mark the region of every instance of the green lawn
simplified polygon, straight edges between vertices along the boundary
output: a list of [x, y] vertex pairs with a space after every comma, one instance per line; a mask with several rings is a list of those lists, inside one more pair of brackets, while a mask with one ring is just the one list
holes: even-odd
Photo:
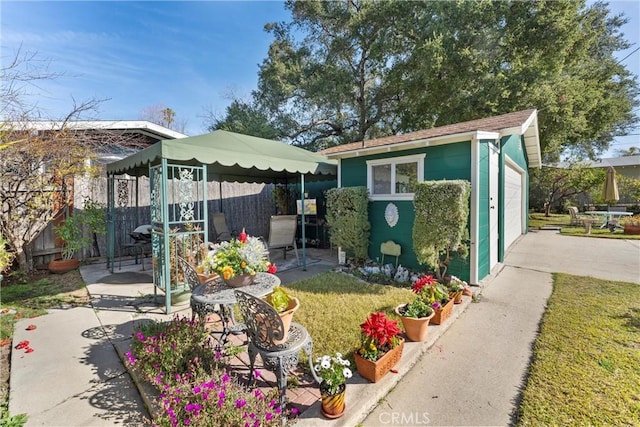
[[609, 229], [600, 229], [597, 224], [593, 225], [592, 230], [590, 234], [586, 234], [585, 229], [583, 225], [571, 225], [571, 220], [569, 214], [551, 214], [548, 218], [543, 213], [535, 212], [529, 213], [529, 227], [534, 228], [539, 228], [547, 226], [561, 227], [560, 233], [564, 235], [616, 239], [639, 240], [640, 235], [634, 235], [624, 234], [620, 229], [612, 233]]
[[398, 319], [393, 310], [397, 305], [411, 301], [415, 296], [409, 287], [405, 288], [372, 284], [360, 281], [351, 276], [342, 273], [328, 272], [286, 286], [289, 293], [300, 300], [300, 307], [294, 316], [294, 321], [303, 325], [314, 339], [314, 355], [319, 356], [339, 352], [347, 357], [351, 357], [360, 341], [360, 326], [371, 312], [382, 311], [391, 318]]
[[529, 227], [534, 228], [538, 228], [546, 226], [570, 226], [570, 216], [567, 214], [551, 214], [547, 218], [544, 213], [535, 212], [531, 212], [529, 215]]
[[540, 333], [534, 345], [534, 358], [519, 409], [518, 426], [563, 425], [605, 426], [612, 425], [638, 425], [640, 418], [640, 284], [608, 281], [562, 274], [555, 274], [554, 279], [554, 288], [543, 319]]

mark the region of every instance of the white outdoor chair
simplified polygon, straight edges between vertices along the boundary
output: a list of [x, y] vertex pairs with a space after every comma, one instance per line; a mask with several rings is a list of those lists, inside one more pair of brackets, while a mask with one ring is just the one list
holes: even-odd
[[269, 235], [267, 243], [267, 247], [270, 252], [273, 249], [284, 249], [284, 259], [289, 248], [293, 248], [298, 265], [300, 265], [296, 242], [297, 222], [297, 215], [278, 215], [270, 217], [270, 224]]

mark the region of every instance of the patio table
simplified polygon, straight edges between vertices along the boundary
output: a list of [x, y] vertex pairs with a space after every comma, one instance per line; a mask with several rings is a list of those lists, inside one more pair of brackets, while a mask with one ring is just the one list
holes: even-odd
[[238, 334], [243, 332], [246, 328], [244, 324], [236, 322], [233, 306], [237, 303], [233, 289], [240, 289], [245, 292], [256, 297], [263, 297], [273, 291], [274, 287], [280, 284], [280, 279], [272, 273], [260, 272], [255, 275], [253, 284], [239, 288], [234, 288], [229, 286], [219, 277], [215, 280], [209, 281], [200, 285], [192, 292], [191, 299], [191, 306], [193, 310], [200, 318], [204, 318], [208, 313], [217, 313], [220, 317], [222, 325], [222, 331], [219, 331], [220, 335], [219, 341], [223, 347], [226, 344], [229, 334]]
[[614, 211], [585, 211], [584, 214], [592, 216], [601, 216], [603, 219], [603, 223], [600, 227], [601, 229], [607, 227], [611, 227], [615, 228], [617, 225], [616, 221], [613, 221], [623, 216], [632, 216], [633, 214], [632, 212]]

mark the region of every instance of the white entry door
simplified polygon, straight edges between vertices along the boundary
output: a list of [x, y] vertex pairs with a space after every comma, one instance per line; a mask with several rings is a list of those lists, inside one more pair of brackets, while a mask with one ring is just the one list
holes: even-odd
[[517, 166], [513, 165], [509, 162], [505, 162], [505, 206], [504, 219], [505, 225], [504, 229], [505, 235], [504, 247], [506, 251], [509, 246], [523, 233], [523, 199], [522, 195], [523, 187], [523, 175]]
[[498, 214], [498, 190], [499, 168], [499, 152], [490, 145], [489, 162], [489, 225], [490, 229], [489, 240], [489, 264], [490, 271], [498, 263], [498, 245], [499, 241]]

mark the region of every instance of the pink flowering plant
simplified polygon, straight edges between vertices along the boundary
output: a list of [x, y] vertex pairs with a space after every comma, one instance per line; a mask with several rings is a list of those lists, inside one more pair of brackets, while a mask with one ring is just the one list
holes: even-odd
[[[267, 395], [259, 389], [251, 389], [244, 387], [223, 371], [217, 371], [213, 375], [203, 372], [190, 373], [176, 376], [175, 385], [165, 385], [159, 399], [159, 403], [162, 409], [161, 415], [154, 419], [154, 425], [175, 427], [182, 426], [277, 426], [282, 425], [283, 415], [277, 399], [277, 394], [274, 389]], [[298, 410], [292, 409], [292, 415], [296, 415]]]
[[445, 286], [438, 282], [433, 275], [422, 275], [413, 285], [412, 290], [426, 303], [434, 310], [441, 310], [444, 305], [449, 302], [449, 293]]
[[159, 426], [206, 426], [217, 425], [252, 426], [273, 426], [282, 424], [282, 414], [274, 391], [267, 395], [258, 389], [250, 389], [241, 385], [227, 370], [228, 358], [238, 352], [241, 347], [229, 346], [222, 349], [213, 342], [204, 322], [177, 315], [171, 322], [143, 324], [134, 331], [130, 351], [126, 352], [127, 366], [137, 372], [161, 392], [156, 402], [160, 414], [153, 420], [153, 424]]

